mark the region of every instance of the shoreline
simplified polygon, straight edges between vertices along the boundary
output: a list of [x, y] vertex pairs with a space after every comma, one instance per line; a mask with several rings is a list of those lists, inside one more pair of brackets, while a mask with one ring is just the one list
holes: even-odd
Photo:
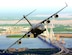
[[[66, 24], [64, 25], [68, 24], [72, 24], [72, 20], [54, 20], [50, 21], [53, 22], [55, 24]], [[19, 21], [17, 20], [0, 20], [0, 24], [14, 24]], [[33, 24], [35, 24], [40, 22], [44, 20], [28, 20]], [[27, 24], [29, 23], [25, 20], [23, 20], [18, 23], [19, 24]]]
[[[20, 34], [16, 35], [18, 34], [14, 34], [12, 35], [8, 35], [5, 37], [10, 38], [20, 38], [20, 37], [24, 35], [22, 34], [18, 35]], [[60, 38], [72, 38], [72, 36], [60, 36]], [[26, 37], [25, 37], [23, 38], [28, 38]], [[56, 37], [58, 37], [57, 35]], [[56, 34], [55, 33], [55, 35], [56, 35]], [[33, 36], [33, 38], [34, 38], [34, 37]]]

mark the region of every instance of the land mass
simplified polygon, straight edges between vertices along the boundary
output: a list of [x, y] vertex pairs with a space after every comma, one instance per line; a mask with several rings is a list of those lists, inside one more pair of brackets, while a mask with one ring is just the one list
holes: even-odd
[[[53, 20], [50, 22], [53, 22], [55, 24], [72, 24], [72, 20]], [[19, 20], [0, 20], [0, 24], [14, 24]], [[30, 20], [31, 23], [34, 24], [38, 23], [44, 20]], [[25, 20], [23, 20], [18, 23], [19, 24], [24, 24], [29, 23]]]

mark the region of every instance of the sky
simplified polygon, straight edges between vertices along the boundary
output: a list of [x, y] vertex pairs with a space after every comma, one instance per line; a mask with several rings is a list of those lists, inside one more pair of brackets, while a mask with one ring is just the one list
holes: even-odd
[[37, 17], [41, 16], [45, 16], [50, 15], [56, 12], [60, 9], [64, 7], [65, 5], [65, 1], [68, 5], [69, 6], [59, 13], [62, 14], [64, 17], [66, 15], [71, 17], [72, 15], [72, 0], [0, 0], [0, 16], [1, 18], [5, 18], [10, 17], [8, 18], [12, 17], [16, 18], [21, 17], [24, 15], [28, 15], [27, 14], [35, 9], [36, 9], [36, 11], [30, 15], [28, 16], [39, 16]]

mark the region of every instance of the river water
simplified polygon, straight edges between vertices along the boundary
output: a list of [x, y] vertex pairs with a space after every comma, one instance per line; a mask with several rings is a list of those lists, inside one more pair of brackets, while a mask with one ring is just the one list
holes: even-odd
[[[16, 49], [21, 48], [27, 48], [31, 49], [36, 48], [36, 49], [41, 48], [53, 48], [53, 47], [44, 42], [38, 38], [23, 38], [21, 41], [23, 42], [20, 44], [16, 43], [13, 47], [12, 45], [12, 48], [18, 48]], [[1, 35], [0, 38], [0, 49], [6, 49], [17, 40], [20, 38], [8, 38], [5, 36]], [[63, 45], [67, 48], [72, 48], [72, 38], [64, 38], [64, 39], [66, 43], [66, 44]], [[49, 40], [48, 39], [48, 41], [49, 41]]]

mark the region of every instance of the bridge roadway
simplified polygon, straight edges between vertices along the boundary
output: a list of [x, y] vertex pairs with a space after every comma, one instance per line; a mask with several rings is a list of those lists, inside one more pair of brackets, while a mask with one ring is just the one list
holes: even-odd
[[54, 55], [63, 53], [64, 51], [66, 54], [69, 53], [69, 50], [63, 46], [63, 44], [59, 41], [54, 41], [56, 40], [50, 41], [50, 43], [42, 38], [41, 36], [37, 37], [40, 39], [49, 45], [50, 45], [56, 48], [60, 49], [62, 50], [54, 54]]

